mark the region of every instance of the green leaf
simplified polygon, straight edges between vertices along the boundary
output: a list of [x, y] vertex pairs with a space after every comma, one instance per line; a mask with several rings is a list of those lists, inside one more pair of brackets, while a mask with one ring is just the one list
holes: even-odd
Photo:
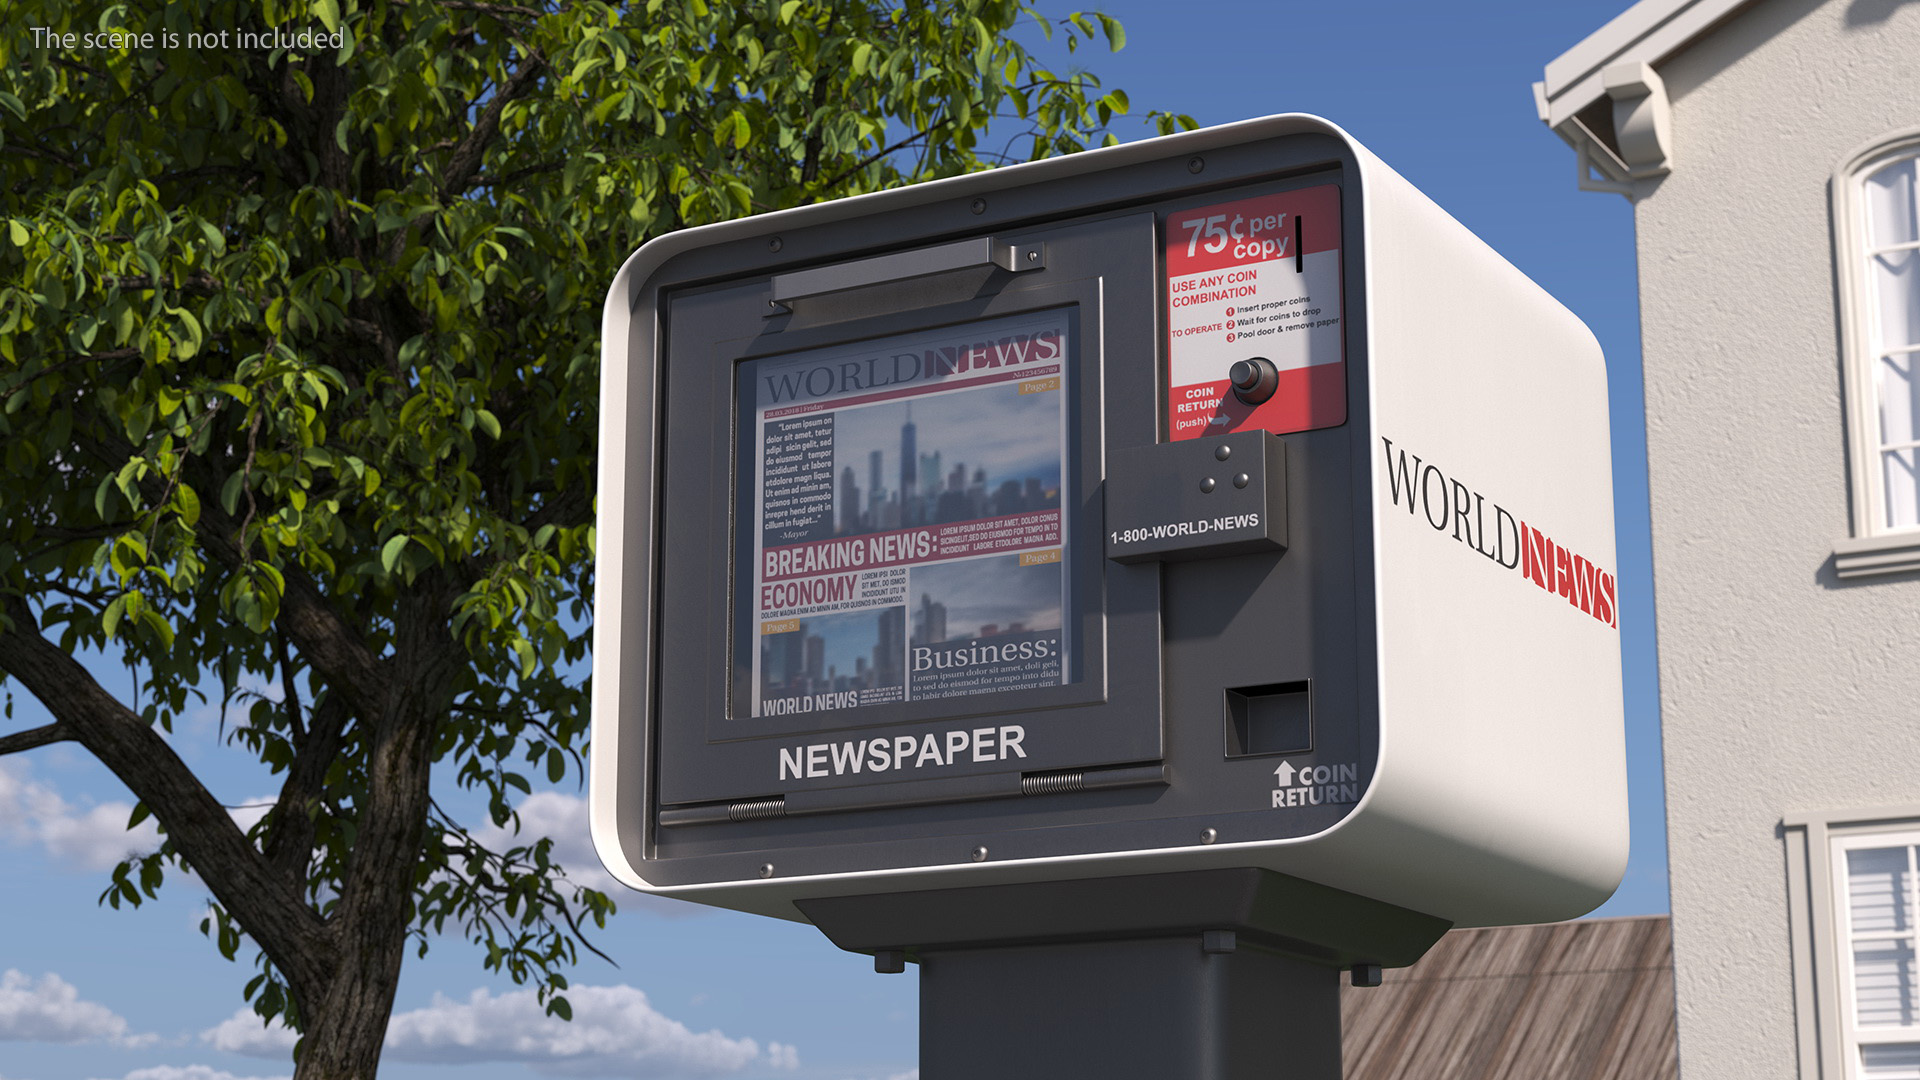
[[246, 479], [246, 474], [240, 471], [234, 471], [223, 484], [221, 495], [221, 504], [225, 512], [230, 516], [238, 513], [238, 507], [243, 491], [243, 486]]
[[407, 545], [410, 538], [405, 534], [399, 534], [386, 541], [381, 550], [380, 560], [383, 570], [389, 573], [393, 572], [401, 553]]
[[27, 228], [19, 220], [9, 220], [9, 231], [10, 237], [15, 246], [24, 247], [30, 242], [31, 237]]
[[198, 523], [201, 513], [201, 505], [198, 496], [190, 486], [183, 483], [176, 488], [174, 498], [182, 523], [190, 528]]
[[313, 13], [322, 23], [330, 34], [337, 31], [340, 27], [341, 15], [338, 0], [314, 0]]
[[175, 642], [175, 634], [170, 624], [161, 614], [150, 607], [145, 607], [140, 613], [141, 624], [158, 639], [162, 650], [171, 650]]
[[547, 774], [550, 782], [557, 784], [564, 779], [566, 771], [566, 759], [563, 753], [557, 748], [550, 748], [546, 756]]
[[110, 603], [101, 616], [101, 631], [110, 640], [114, 637], [119, 623], [126, 612], [127, 604], [127, 594], [123, 594]]

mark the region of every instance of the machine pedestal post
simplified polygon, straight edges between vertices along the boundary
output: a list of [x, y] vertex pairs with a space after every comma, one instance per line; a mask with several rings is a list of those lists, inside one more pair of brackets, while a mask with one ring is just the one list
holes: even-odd
[[1157, 1080], [1341, 1080], [1339, 970], [1236, 943], [1231, 930], [1190, 936], [925, 952], [920, 955], [921, 1080], [1057, 1080], [1142, 1077]]

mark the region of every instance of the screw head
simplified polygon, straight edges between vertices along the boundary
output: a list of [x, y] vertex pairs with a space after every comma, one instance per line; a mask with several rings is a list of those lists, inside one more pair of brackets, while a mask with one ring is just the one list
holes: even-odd
[[1225, 461], [1231, 457], [1232, 449], [1229, 445], [1223, 444], [1216, 447], [1214, 454], [1216, 460]]
[[765, 863], [759, 869], [759, 876], [764, 879], [770, 878], [774, 875], [775, 869], [773, 863]]
[[975, 862], [982, 862], [986, 860], [988, 856], [988, 849], [983, 845], [974, 847], [971, 853], [971, 860]]
[[1202, 493], [1210, 493], [1214, 491], [1216, 486], [1216, 481], [1210, 477], [1202, 480], [1199, 486]]
[[983, 198], [978, 198], [972, 201], [971, 208], [972, 213], [978, 215], [984, 213], [987, 208], [987, 201]]
[[1199, 837], [1201, 844], [1212, 844], [1217, 840], [1218, 836], [1216, 829], [1209, 827], [1201, 831]]
[[1039, 252], [1036, 250], [1029, 250], [1026, 255], [1026, 259], [1030, 262], [1036, 262], [1039, 257]]
[[1195, 174], [1202, 172], [1205, 166], [1204, 160], [1200, 156], [1191, 157], [1187, 165], [1189, 172]]
[[1236, 488], [1246, 488], [1250, 482], [1250, 476], [1246, 473], [1239, 473], [1233, 479], [1233, 483]]
[[777, 253], [783, 248], [783, 240], [779, 237], [771, 237], [768, 242], [769, 251]]

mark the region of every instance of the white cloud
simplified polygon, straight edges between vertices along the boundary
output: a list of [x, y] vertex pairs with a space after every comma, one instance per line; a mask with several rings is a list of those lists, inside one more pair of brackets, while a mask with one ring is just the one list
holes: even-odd
[[586, 799], [556, 791], [540, 791], [527, 796], [516, 808], [520, 818], [520, 828], [517, 835], [509, 829], [489, 824], [474, 832], [475, 839], [497, 850], [535, 843], [540, 837], [551, 837], [553, 841], [552, 858], [564, 868], [568, 879], [581, 886], [606, 892], [618, 898], [628, 891], [605, 871], [592, 844], [589, 826], [589, 811]]
[[9, 969], [0, 975], [0, 1041], [31, 1041], [70, 1044], [101, 1041], [132, 1048], [150, 1046], [159, 1040], [152, 1034], [128, 1035], [126, 1020], [104, 1006], [80, 999], [77, 989], [54, 973], [44, 974], [36, 983], [19, 970]]
[[[625, 985], [574, 987], [565, 993], [574, 1011], [571, 1022], [547, 1015], [532, 988], [493, 995], [485, 989], [476, 990], [463, 1002], [436, 995], [431, 1005], [394, 1016], [389, 1024], [385, 1053], [390, 1060], [434, 1063], [522, 1062], [545, 1074], [581, 1077], [618, 1077], [642, 1080], [648, 1077], [714, 1076], [736, 1072], [757, 1063], [777, 1069], [797, 1069], [800, 1061], [796, 1047], [774, 1041], [763, 1055], [755, 1039], [730, 1039], [718, 1031], [698, 1033], [654, 1010], [644, 992]], [[200, 1033], [200, 1040], [218, 1050], [251, 1057], [286, 1060], [297, 1036], [278, 1022], [266, 1027], [250, 1008], [242, 1007], [225, 1021]], [[130, 1080], [217, 1080], [221, 1077], [178, 1077], [126, 1078]]]
[[264, 1024], [250, 1006], [243, 1006], [225, 1021], [200, 1033], [200, 1039], [221, 1051], [245, 1056], [288, 1060], [298, 1038], [297, 1034], [276, 1020], [271, 1024]]
[[[177, 746], [192, 740], [203, 740], [216, 734], [221, 728], [223, 710], [216, 696], [187, 708], [176, 722], [172, 732], [161, 732], [164, 737]], [[245, 720], [255, 698], [262, 698], [277, 704], [284, 698], [279, 679], [266, 679], [254, 672], [241, 672], [235, 684], [236, 697], [225, 709], [226, 726], [230, 727]], [[302, 694], [303, 706], [311, 699]]]
[[279, 799], [277, 794], [253, 796], [234, 806], [228, 807], [228, 813], [242, 831], [247, 831], [265, 817]]
[[[52, 857], [79, 869], [98, 871], [114, 868], [125, 857], [150, 854], [162, 845], [157, 822], [150, 816], [132, 829], [125, 827], [132, 813], [132, 804], [115, 801], [80, 807], [70, 803], [50, 784], [32, 778], [25, 764], [0, 760], [0, 842], [16, 846], [42, 846]], [[278, 796], [269, 795], [250, 798], [228, 812], [243, 831], [265, 816]]]
[[24, 765], [0, 760], [0, 839], [15, 845], [40, 845], [57, 859], [90, 870], [109, 869], [129, 855], [152, 853], [161, 845], [157, 827], [151, 817], [130, 831], [126, 826], [132, 810], [130, 803], [108, 802], [85, 808], [74, 807], [49, 785], [30, 779]]
[[[566, 993], [574, 1014], [571, 1022], [546, 1015], [533, 989], [515, 990], [496, 997], [484, 989], [475, 990], [464, 1003], [437, 995], [430, 1006], [395, 1016], [389, 1025], [386, 1053], [391, 1060], [435, 1063], [522, 1062], [543, 1073], [568, 1076], [641, 1078], [675, 1076], [715, 1076], [735, 1072], [765, 1059], [753, 1038], [729, 1038], [716, 1030], [698, 1033], [654, 1010], [642, 990], [620, 986], [575, 986]], [[798, 1062], [792, 1047], [776, 1046], [771, 1064], [786, 1068]]]
[[532, 844], [541, 837], [553, 838], [552, 859], [564, 869], [566, 879], [580, 886], [608, 893], [623, 910], [645, 910], [668, 916], [688, 916], [708, 913], [703, 906], [637, 892], [617, 882], [604, 868], [591, 839], [588, 802], [583, 798], [556, 791], [540, 791], [526, 797], [516, 808], [520, 816], [520, 833], [490, 824], [474, 832], [474, 838], [496, 850]]
[[197, 1064], [185, 1066], [160, 1065], [137, 1069], [127, 1074], [122, 1080], [291, 1080], [285, 1076], [269, 1078], [249, 1077], [237, 1077], [230, 1073], [204, 1065]]

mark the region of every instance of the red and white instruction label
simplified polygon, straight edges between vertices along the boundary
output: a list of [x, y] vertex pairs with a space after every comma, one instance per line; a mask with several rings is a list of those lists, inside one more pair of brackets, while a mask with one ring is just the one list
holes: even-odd
[[[1170, 213], [1165, 223], [1169, 306], [1169, 434], [1174, 441], [1257, 428], [1280, 433], [1340, 425], [1346, 420], [1339, 188], [1330, 184]], [[1278, 389], [1269, 400], [1251, 407], [1232, 394], [1228, 371], [1236, 361], [1264, 357], [1278, 370]]]

